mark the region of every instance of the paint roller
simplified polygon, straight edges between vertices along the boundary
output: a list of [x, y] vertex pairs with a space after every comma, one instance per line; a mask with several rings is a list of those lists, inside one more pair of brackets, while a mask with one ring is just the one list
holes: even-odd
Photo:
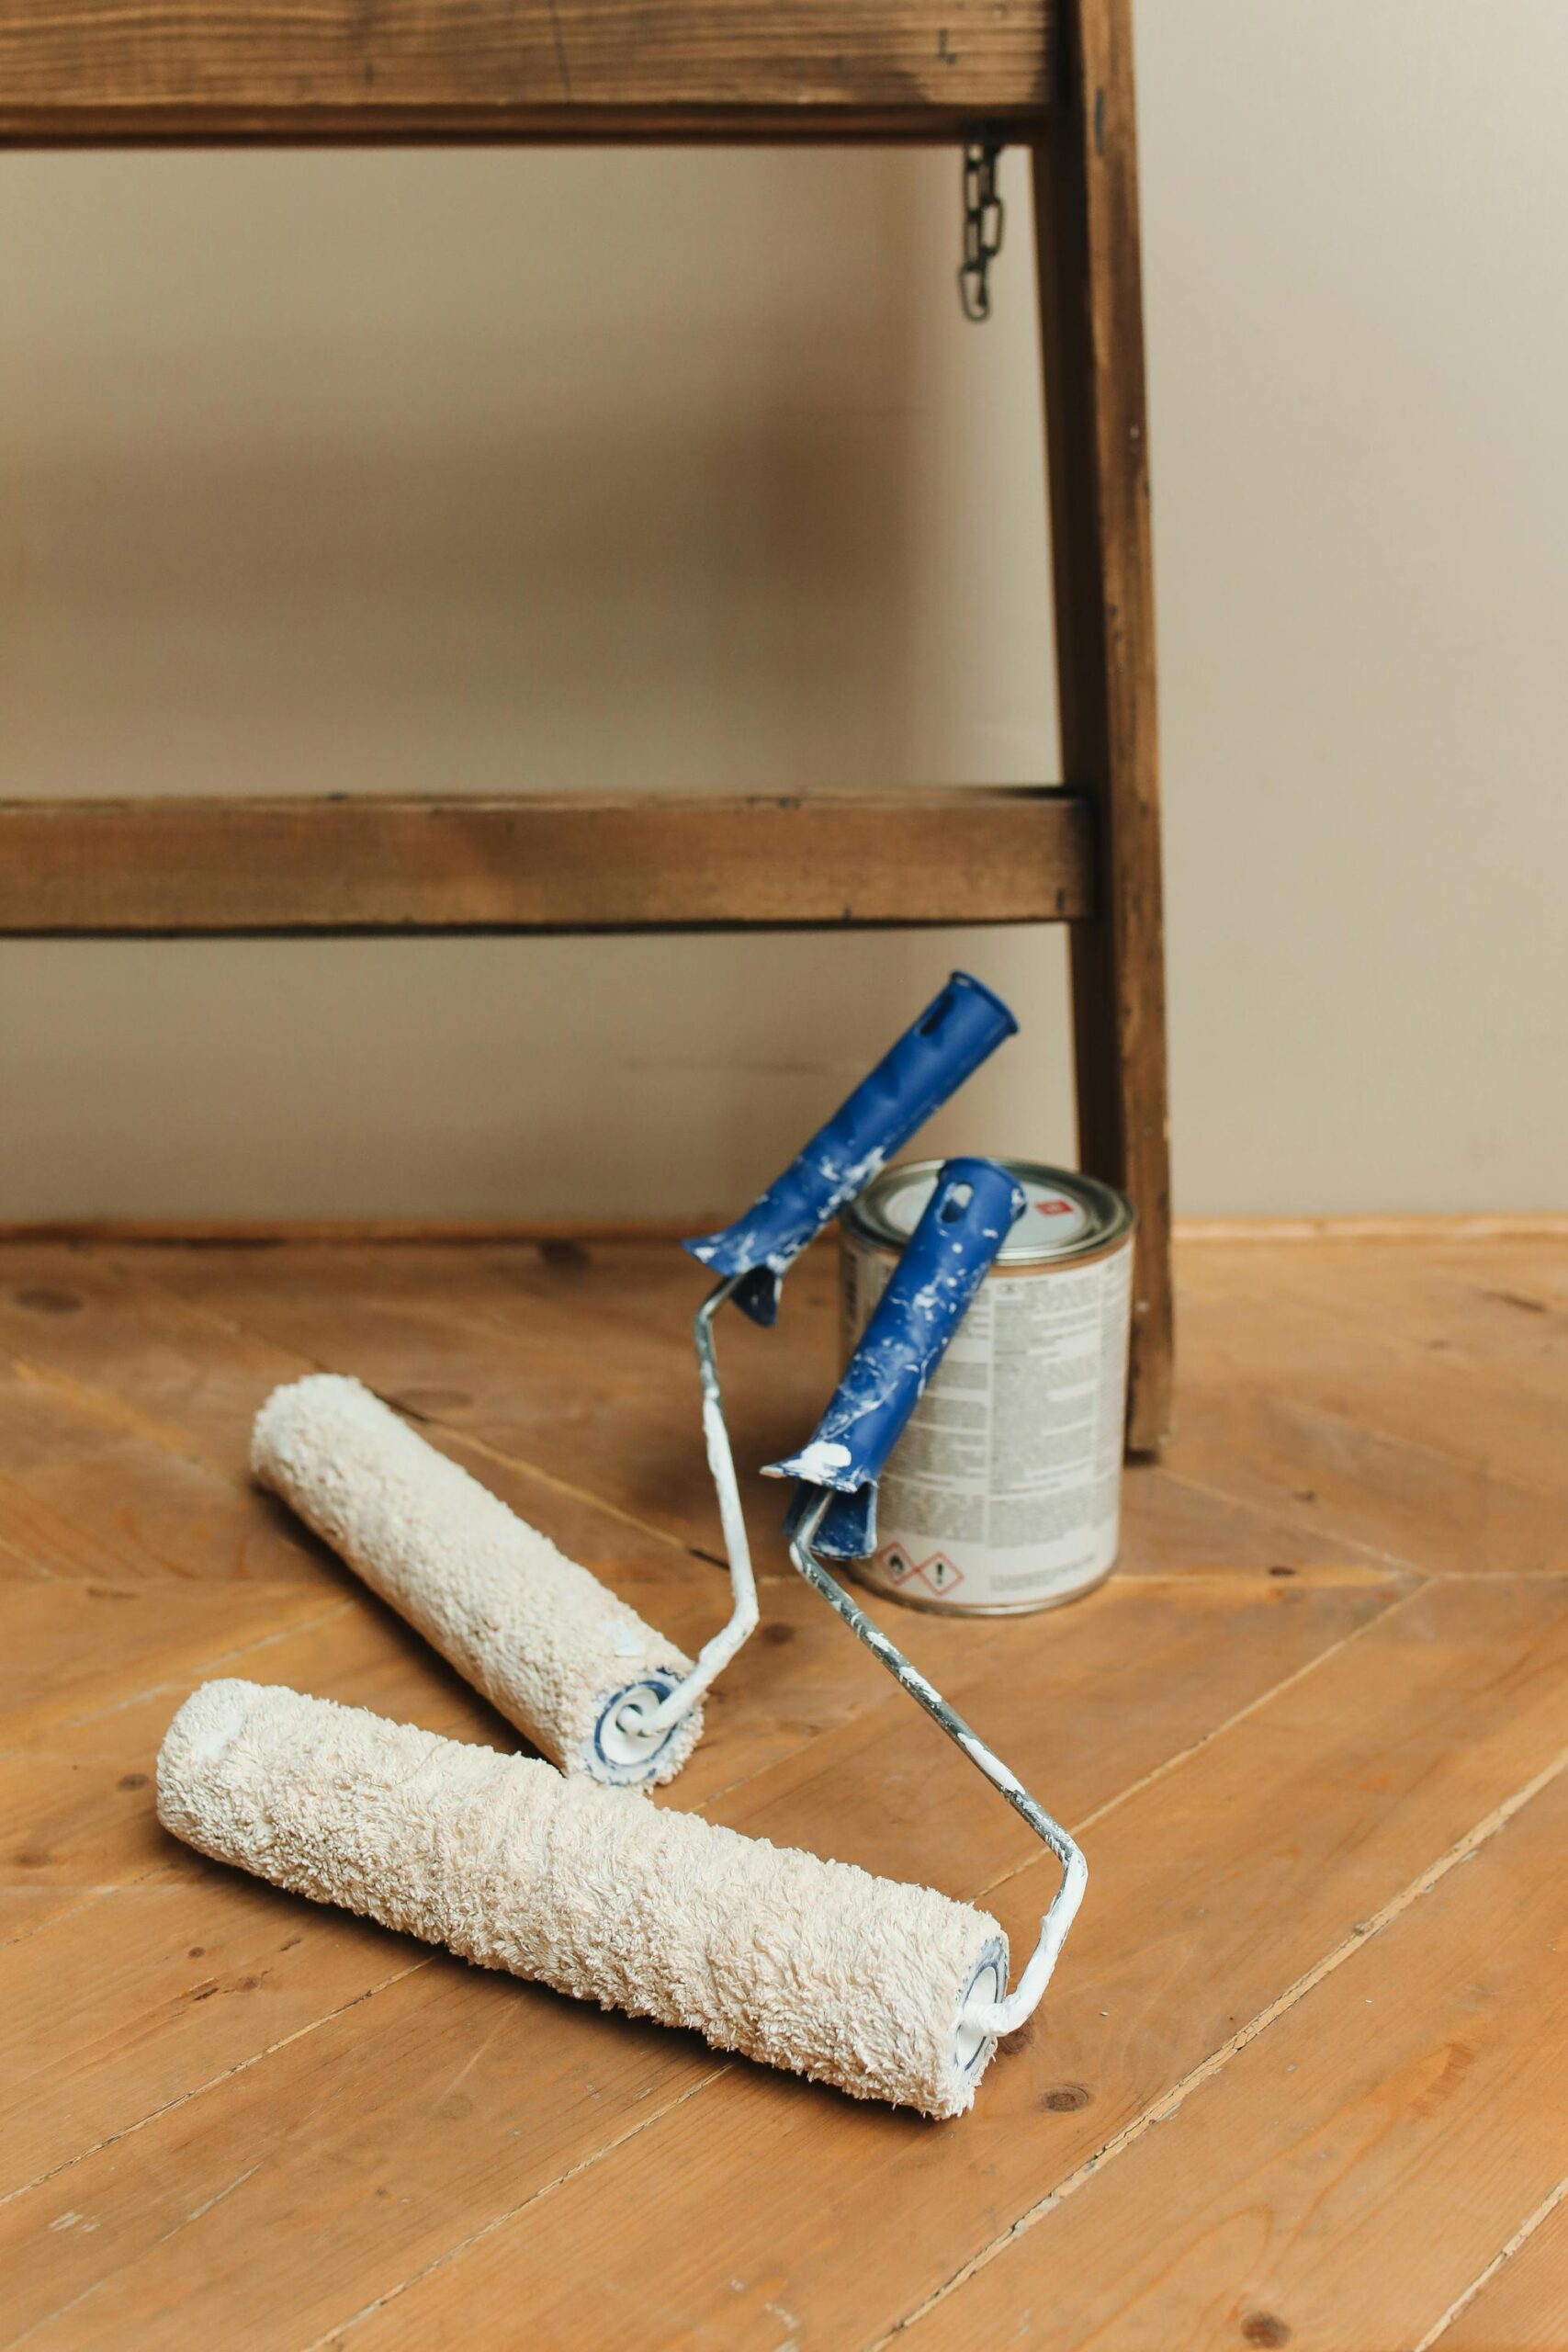
[[706, 1447], [718, 1500], [731, 1584], [731, 1614], [694, 1661], [351, 1378], [315, 1374], [275, 1391], [255, 1419], [253, 1470], [553, 1762], [611, 1784], [663, 1784], [675, 1775], [697, 1742], [703, 1695], [757, 1625], [757, 1594], [714, 1355], [712, 1321], [729, 1297], [758, 1323], [773, 1324], [784, 1272], [823, 1227], [1017, 1025], [1006, 1004], [980, 983], [958, 972], [755, 1204], [728, 1229], [684, 1245], [722, 1278], [694, 1320]]
[[656, 1739], [621, 1728], [623, 1711], [641, 1692], [661, 1702], [692, 1676], [693, 1661], [631, 1608], [352, 1377], [321, 1373], [274, 1390], [255, 1417], [251, 1453], [253, 1471], [553, 1763], [611, 1783], [660, 1783], [671, 1778], [690, 1754], [701, 1730], [701, 1707], [685, 1708]]
[[992, 1917], [926, 1887], [904, 1884], [654, 1806], [638, 1792], [562, 1777], [546, 1763], [462, 1745], [285, 1689], [226, 1680], [199, 1689], [175, 1715], [158, 1759], [158, 1809], [163, 1825], [199, 1850], [278, 1884], [575, 1996], [699, 2031], [716, 2047], [801, 2073], [851, 2093], [948, 2118], [966, 2109], [998, 2040], [1033, 2008], [1083, 1888], [1078, 1850], [840, 1589], [816, 1555], [834, 1542], [860, 1543], [874, 1519], [874, 1478], [1022, 1198], [992, 1162], [950, 1161], [815, 1439], [778, 1472], [798, 1476], [796, 1561], [864, 1640], [1041, 1834], [1072, 1860], [1037, 1952], [1009, 2002], [1007, 1939]]
[[798, 1482], [785, 1524], [794, 1565], [907, 1692], [919, 1704], [1050, 1850], [1061, 1867], [1061, 1884], [1043, 1916], [1033, 1952], [1010, 1995], [1005, 1947], [994, 1954], [966, 1992], [960, 2017], [961, 2047], [981, 2066], [998, 2040], [1022, 2026], [1039, 2005], [1087, 1886], [1087, 1862], [1073, 1838], [844, 1589], [824, 1560], [853, 1561], [875, 1551], [876, 1482], [941, 1357], [1027, 1199], [1009, 1171], [986, 1159], [953, 1159], [944, 1164], [929, 1202], [817, 1430], [803, 1450], [764, 1473]]
[[699, 2031], [715, 2046], [836, 2084], [852, 2094], [952, 2115], [970, 2103], [974, 2080], [953, 2055], [965, 1989], [995, 1965], [1000, 1930], [982, 1914], [925, 1888], [899, 1884], [653, 1804], [639, 1792], [563, 1776], [545, 1761], [468, 1746], [284, 1688], [228, 1679], [202, 1686], [175, 1714], [157, 1759], [158, 1811], [164, 1826], [199, 1851], [319, 1902], [334, 1904], [484, 1965], [543, 1983], [564, 1994]]
[[694, 1339], [701, 1391], [705, 1440], [733, 1589], [731, 1620], [705, 1647], [691, 1677], [661, 1701], [640, 1695], [628, 1702], [622, 1714], [649, 1738], [667, 1731], [731, 1659], [758, 1623], [755, 1584], [717, 1367], [713, 1328], [718, 1312], [729, 1301], [764, 1329], [775, 1323], [783, 1279], [791, 1264], [890, 1159], [1019, 1025], [1006, 1001], [971, 975], [958, 970], [745, 1214], [722, 1230], [683, 1241], [685, 1250], [721, 1278], [694, 1317]]

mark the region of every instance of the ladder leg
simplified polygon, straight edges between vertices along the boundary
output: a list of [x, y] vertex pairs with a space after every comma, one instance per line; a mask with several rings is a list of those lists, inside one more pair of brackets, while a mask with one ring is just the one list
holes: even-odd
[[1156, 1449], [1170, 1429], [1173, 1342], [1166, 1040], [1148, 474], [1130, 0], [1070, 0], [1064, 9], [1061, 101], [1033, 164], [1064, 781], [1089, 795], [1097, 814], [1100, 905], [1093, 919], [1072, 925], [1071, 952], [1079, 1148], [1084, 1168], [1126, 1191], [1138, 1212], [1128, 1438], [1133, 1452]]

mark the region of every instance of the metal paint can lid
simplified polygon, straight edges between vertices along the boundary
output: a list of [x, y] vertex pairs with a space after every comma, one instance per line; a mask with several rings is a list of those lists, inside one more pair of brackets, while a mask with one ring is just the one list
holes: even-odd
[[[998, 1163], [1016, 1178], [1024, 1191], [1027, 1205], [998, 1253], [998, 1264], [1011, 1266], [1069, 1262], [1095, 1255], [1122, 1241], [1133, 1230], [1135, 1217], [1130, 1203], [1112, 1188], [1090, 1177], [1021, 1159], [1004, 1159]], [[904, 1164], [884, 1170], [841, 1215], [845, 1231], [882, 1248], [902, 1250], [932, 1194], [943, 1161], [932, 1159]]]

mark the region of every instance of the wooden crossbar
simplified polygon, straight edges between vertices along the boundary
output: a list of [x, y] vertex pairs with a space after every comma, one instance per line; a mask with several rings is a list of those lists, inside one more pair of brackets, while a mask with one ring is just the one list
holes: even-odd
[[669, 136], [942, 137], [980, 118], [1023, 128], [1046, 111], [1056, 0], [0, 0], [0, 142], [44, 144], [146, 140], [556, 139]]
[[719, 798], [196, 800], [0, 806], [0, 936], [642, 930], [1070, 922], [1080, 1162], [1129, 1193], [1138, 1215], [1128, 1438], [1134, 1448], [1156, 1447], [1169, 1428], [1172, 1312], [1157, 763], [1131, 0], [0, 0], [0, 147], [184, 141], [971, 140], [983, 130], [1032, 148], [1052, 529], [1061, 769], [1072, 789]]
[[1078, 920], [1093, 910], [1089, 809], [1082, 797], [1055, 791], [963, 789], [781, 797], [368, 797], [0, 803], [0, 934], [90, 936], [488, 931], [527, 932], [1010, 922]]

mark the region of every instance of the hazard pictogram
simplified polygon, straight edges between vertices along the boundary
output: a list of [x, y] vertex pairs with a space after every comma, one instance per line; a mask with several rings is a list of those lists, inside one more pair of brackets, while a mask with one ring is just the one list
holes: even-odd
[[963, 1572], [944, 1555], [937, 1551], [923, 1561], [914, 1561], [899, 1545], [886, 1547], [879, 1556], [890, 1582], [897, 1588], [918, 1582], [921, 1584], [935, 1597], [946, 1598], [964, 1580]]

